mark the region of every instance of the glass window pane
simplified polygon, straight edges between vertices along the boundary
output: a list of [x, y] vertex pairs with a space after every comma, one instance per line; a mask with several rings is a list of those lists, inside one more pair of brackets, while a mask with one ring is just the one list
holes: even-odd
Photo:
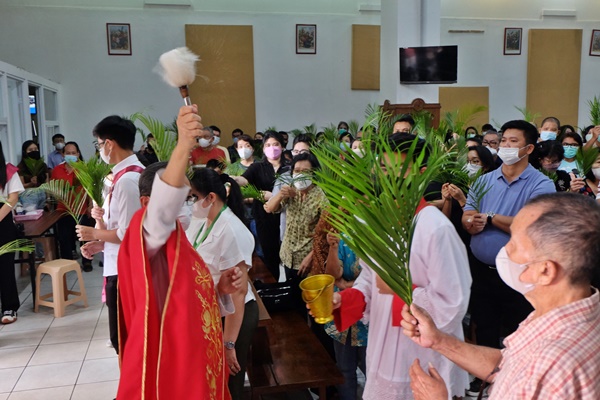
[[57, 98], [56, 100], [57, 95], [56, 92], [52, 91], [48, 89], [44, 89], [44, 99], [45, 115], [45, 119], [51, 121], [57, 121]]

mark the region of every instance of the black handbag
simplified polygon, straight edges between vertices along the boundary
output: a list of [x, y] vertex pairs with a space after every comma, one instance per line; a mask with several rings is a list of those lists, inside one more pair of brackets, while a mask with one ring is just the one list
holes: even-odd
[[260, 281], [255, 281], [254, 284], [256, 291], [261, 298], [266, 308], [269, 312], [273, 312], [286, 311], [292, 308], [293, 304], [292, 289], [292, 280], [285, 281], [287, 282], [268, 283], [264, 283]]

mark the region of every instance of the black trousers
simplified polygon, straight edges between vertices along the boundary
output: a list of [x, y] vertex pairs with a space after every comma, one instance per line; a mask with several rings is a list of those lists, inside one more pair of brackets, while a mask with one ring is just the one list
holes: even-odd
[[118, 318], [117, 301], [118, 295], [117, 291], [118, 281], [118, 275], [114, 275], [105, 277], [106, 281], [105, 289], [106, 299], [106, 305], [108, 309], [109, 333], [111, 342], [117, 354], [119, 350], [118, 343]]
[[[0, 256], [0, 299], [2, 312], [9, 311], [16, 311], [20, 308], [20, 303], [16, 280], [14, 259], [16, 258], [13, 252]], [[0, 220], [0, 245], [3, 245], [13, 240], [17, 239], [17, 230], [13, 221], [12, 213], [9, 213], [4, 219]], [[4, 204], [0, 202], [0, 208]]]
[[472, 262], [473, 281], [471, 295], [471, 309], [472, 319], [476, 326], [476, 340], [478, 345], [496, 348], [501, 348], [500, 339], [509, 335], [517, 329], [519, 324], [532, 312], [533, 308], [523, 295], [507, 286], [500, 277], [495, 267], [488, 265], [473, 257]]
[[[73, 259], [72, 254], [76, 247], [77, 238], [75, 229], [76, 223], [72, 217], [67, 215], [57, 221], [57, 228], [60, 257], [64, 259]], [[80, 224], [87, 226], [94, 226], [94, 221], [90, 218], [84, 215], [81, 218]], [[82, 264], [91, 263], [91, 261], [82, 257]]]
[[259, 314], [257, 302], [253, 300], [245, 304], [244, 316], [236, 342], [235, 349], [237, 360], [240, 366], [240, 371], [235, 375], [229, 375], [228, 386], [233, 400], [242, 400], [244, 387], [245, 373], [247, 368], [249, 352], [254, 332], [258, 325]]
[[277, 282], [279, 279], [279, 269], [280, 259], [279, 255], [280, 247], [280, 214], [267, 214], [263, 209], [262, 212], [255, 212], [255, 218], [258, 238], [263, 252], [263, 262], [274, 278]]

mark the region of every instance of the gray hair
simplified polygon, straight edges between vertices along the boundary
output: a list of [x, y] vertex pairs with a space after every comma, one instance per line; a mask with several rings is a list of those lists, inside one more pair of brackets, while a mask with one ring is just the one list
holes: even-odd
[[208, 132], [209, 132], [210, 136], [213, 137], [214, 135], [213, 129], [209, 127], [206, 126], [201, 129]]
[[596, 202], [588, 196], [574, 193], [553, 193], [539, 196], [529, 201], [525, 206], [537, 206], [543, 209], [542, 213], [527, 229], [527, 233], [538, 253], [543, 254], [559, 264], [566, 272], [572, 285], [588, 285], [599, 275], [600, 249], [599, 241], [600, 237], [600, 208]]

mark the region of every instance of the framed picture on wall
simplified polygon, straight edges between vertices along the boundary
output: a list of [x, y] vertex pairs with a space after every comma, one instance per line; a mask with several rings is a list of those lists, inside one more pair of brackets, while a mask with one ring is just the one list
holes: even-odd
[[505, 28], [504, 39], [504, 55], [521, 55], [522, 32], [522, 28]]
[[296, 54], [316, 54], [317, 28], [316, 25], [296, 24]]
[[589, 55], [592, 56], [596, 56], [600, 57], [600, 30], [593, 30], [591, 36], [590, 51]]
[[106, 23], [107, 34], [108, 54], [111, 55], [122, 55], [129, 56], [132, 54], [131, 45], [131, 39], [130, 24], [118, 23]]

